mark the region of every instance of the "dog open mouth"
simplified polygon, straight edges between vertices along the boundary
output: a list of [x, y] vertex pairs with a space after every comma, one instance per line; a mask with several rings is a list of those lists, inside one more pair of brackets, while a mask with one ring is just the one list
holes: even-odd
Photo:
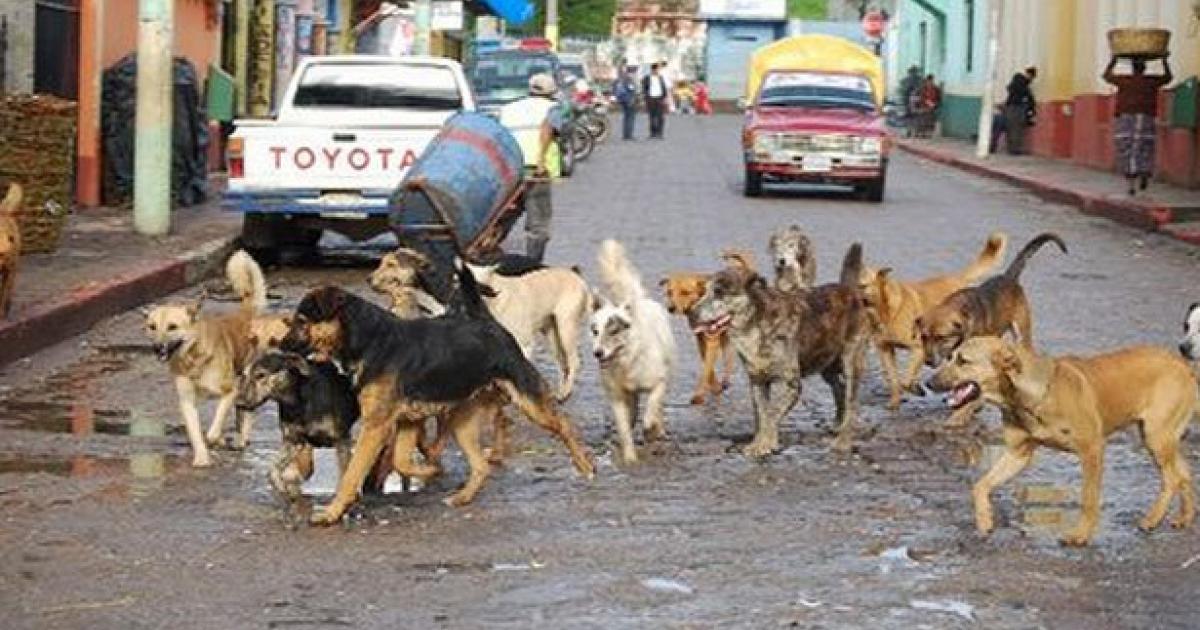
[[732, 318], [730, 314], [723, 314], [715, 319], [700, 323], [695, 327], [693, 332], [697, 334], [702, 334], [715, 335], [720, 333], [730, 326]]
[[155, 349], [159, 360], [164, 362], [170, 360], [183, 344], [183, 340], [173, 340], [164, 344], [156, 344]]
[[981, 390], [977, 382], [973, 381], [966, 381], [955, 386], [945, 397], [945, 401], [948, 406], [953, 409], [958, 409], [978, 399], [981, 394]]

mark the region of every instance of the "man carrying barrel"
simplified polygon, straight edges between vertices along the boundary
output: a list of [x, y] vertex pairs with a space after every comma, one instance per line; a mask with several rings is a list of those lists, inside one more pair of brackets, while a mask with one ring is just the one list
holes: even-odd
[[526, 255], [541, 263], [550, 237], [550, 224], [552, 215], [551, 178], [559, 175], [560, 166], [559, 153], [556, 137], [563, 125], [563, 112], [556, 98], [557, 86], [552, 76], [546, 73], [538, 73], [529, 78], [529, 96], [502, 107], [499, 114], [499, 122], [514, 135], [523, 153], [528, 182], [524, 197], [525, 215]]
[[1135, 180], [1142, 191], [1146, 189], [1155, 162], [1156, 120], [1159, 89], [1171, 82], [1172, 76], [1166, 57], [1162, 57], [1163, 75], [1146, 75], [1146, 59], [1137, 56], [1131, 59], [1132, 74], [1116, 75], [1115, 67], [1120, 57], [1114, 54], [1103, 75], [1103, 80], [1117, 87], [1115, 112], [1114, 139], [1117, 163], [1128, 181], [1128, 195], [1136, 195]]

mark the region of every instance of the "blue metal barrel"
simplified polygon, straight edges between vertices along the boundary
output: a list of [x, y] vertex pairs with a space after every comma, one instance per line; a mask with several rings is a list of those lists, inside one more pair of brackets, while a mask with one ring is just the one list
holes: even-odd
[[390, 226], [403, 243], [423, 242], [432, 247], [437, 258], [447, 260], [453, 256], [455, 241], [459, 251], [465, 252], [476, 242], [502, 239], [516, 219], [498, 221], [521, 184], [523, 175], [523, 157], [516, 139], [492, 117], [473, 112], [462, 112], [450, 118], [439, 133], [409, 170], [390, 200]]

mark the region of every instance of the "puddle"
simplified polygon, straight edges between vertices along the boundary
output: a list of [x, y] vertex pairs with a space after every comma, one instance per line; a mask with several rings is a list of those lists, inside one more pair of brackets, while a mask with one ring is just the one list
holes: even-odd
[[[302, 494], [306, 496], [328, 496], [335, 493], [339, 475], [335, 450], [328, 448], [319, 448], [314, 450], [314, 472], [312, 477], [302, 485]], [[403, 486], [400, 476], [392, 472], [386, 479], [384, 489], [384, 494], [394, 494], [403, 493]], [[410, 486], [410, 492], [418, 492], [421, 488], [421, 481], [413, 480]]]
[[31, 456], [13, 453], [0, 455], [0, 475], [46, 474], [64, 478], [79, 479], [111, 478], [124, 482], [106, 489], [127, 489], [132, 496], [144, 496], [160, 488], [167, 473], [188, 463], [182, 458], [158, 452], [144, 452], [125, 457], [99, 457], [88, 455], [73, 455], [61, 457], [45, 456]]

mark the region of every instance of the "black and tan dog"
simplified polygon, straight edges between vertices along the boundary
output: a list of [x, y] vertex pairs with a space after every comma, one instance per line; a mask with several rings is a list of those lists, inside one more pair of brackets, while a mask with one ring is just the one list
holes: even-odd
[[977, 337], [964, 342], [929, 382], [932, 389], [949, 392], [947, 402], [957, 409], [981, 400], [1001, 408], [1005, 451], [973, 488], [975, 519], [979, 533], [987, 534], [995, 527], [990, 496], [994, 489], [1010, 480], [1027, 466], [1039, 446], [1077, 454], [1082, 464], [1081, 518], [1077, 525], [1060, 539], [1063, 544], [1076, 546], [1089, 544], [1099, 521], [1105, 444], [1109, 435], [1135, 424], [1139, 428], [1162, 478], [1161, 492], [1139, 525], [1145, 531], [1159, 526], [1176, 494], [1180, 500], [1178, 513], [1171, 523], [1176, 528], [1188, 527], [1194, 519], [1194, 495], [1189, 467], [1178, 446], [1198, 403], [1197, 382], [1187, 362], [1163, 348], [1135, 347], [1090, 357], [1045, 357], [998, 337]]
[[344, 473], [351, 454], [351, 429], [359, 417], [359, 405], [350, 380], [330, 362], [310, 362], [298, 354], [270, 351], [259, 356], [246, 370], [238, 384], [236, 403], [238, 409], [249, 412], [257, 409], [271, 399], [278, 404], [282, 446], [268, 476], [273, 488], [291, 500], [299, 499], [301, 484], [313, 474], [313, 447], [336, 448], [340, 474]]
[[[733, 370], [735, 354], [730, 344], [727, 329], [711, 330], [696, 319], [693, 309], [705, 293], [709, 274], [681, 272], [670, 274], [659, 282], [665, 293], [668, 311], [685, 317], [694, 336], [702, 363], [702, 370], [690, 401], [694, 405], [703, 404], [708, 396], [718, 397], [727, 387]], [[724, 359], [723, 377], [718, 380], [716, 366], [722, 355]]]
[[577, 440], [575, 429], [554, 405], [552, 393], [509, 333], [488, 313], [469, 270], [462, 266], [457, 269], [464, 311], [430, 319], [400, 320], [378, 306], [338, 288], [328, 287], [314, 290], [304, 297], [297, 309], [283, 349], [305, 353], [314, 352], [334, 358], [350, 372], [362, 413], [362, 428], [332, 504], [313, 516], [314, 524], [334, 524], [356, 499], [359, 489], [393, 429], [395, 434], [393, 465], [399, 474], [423, 479], [437, 473], [435, 466], [414, 464], [412, 456], [420, 435], [418, 425], [430, 417], [442, 417], [469, 462], [470, 475], [466, 484], [447, 501], [456, 506], [471, 501], [490, 471], [479, 444], [480, 420], [493, 418], [503, 400], [494, 385], [534, 422], [555, 434], [565, 445], [577, 469], [590, 479], [594, 470], [589, 452]]
[[779, 425], [799, 400], [802, 378], [819, 373], [833, 392], [840, 422], [834, 447], [840, 451], [850, 448], [857, 411], [857, 395], [868, 337], [867, 321], [859, 284], [862, 265], [862, 247], [856, 243], [846, 252], [839, 282], [810, 289], [783, 291], [771, 288], [745, 259], [725, 257], [729, 265], [710, 279], [704, 296], [694, 309], [698, 319], [714, 329], [727, 329], [750, 380], [756, 417], [756, 431], [753, 441], [743, 449], [748, 456], [760, 457], [777, 450]]
[[[993, 277], [979, 285], [958, 290], [919, 317], [916, 322], [928, 367], [938, 367], [966, 340], [979, 336], [1001, 336], [1014, 332], [1026, 350], [1033, 351], [1033, 333], [1032, 314], [1026, 295], [1019, 281], [1028, 259], [1045, 244], [1052, 242], [1067, 254], [1067, 247], [1060, 237], [1052, 233], [1044, 233], [1035, 237], [1021, 249], [1004, 273]], [[972, 418], [979, 404], [959, 408], [945, 424], [952, 427], [963, 426]]]

